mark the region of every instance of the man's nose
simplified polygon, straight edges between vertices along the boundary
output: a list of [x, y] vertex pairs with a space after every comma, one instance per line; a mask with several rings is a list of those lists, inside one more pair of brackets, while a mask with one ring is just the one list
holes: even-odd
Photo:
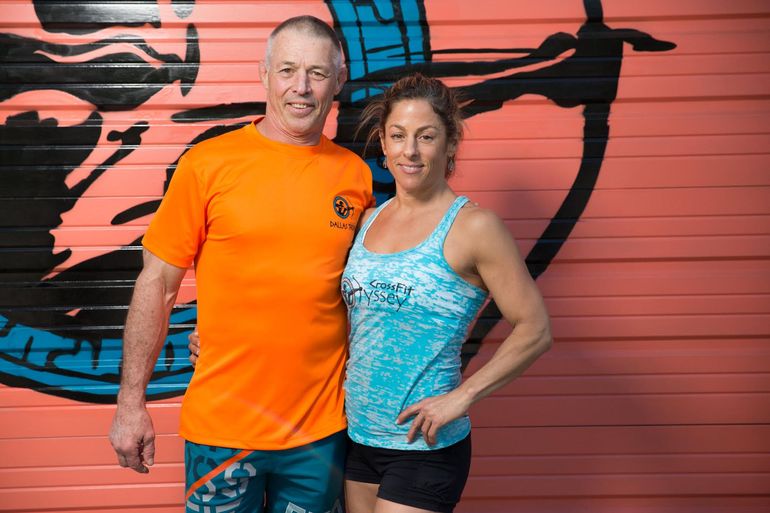
[[294, 88], [296, 93], [300, 95], [307, 95], [310, 91], [310, 87], [309, 78], [307, 72], [303, 70], [299, 70], [295, 75], [295, 81]]

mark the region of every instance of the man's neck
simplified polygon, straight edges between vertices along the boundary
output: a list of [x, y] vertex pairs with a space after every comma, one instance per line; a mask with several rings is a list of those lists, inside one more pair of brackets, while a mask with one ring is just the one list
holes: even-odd
[[265, 137], [276, 142], [300, 146], [314, 146], [319, 144], [321, 136], [321, 132], [297, 137], [288, 133], [275, 123], [269, 116], [265, 116], [256, 126], [257, 130]]

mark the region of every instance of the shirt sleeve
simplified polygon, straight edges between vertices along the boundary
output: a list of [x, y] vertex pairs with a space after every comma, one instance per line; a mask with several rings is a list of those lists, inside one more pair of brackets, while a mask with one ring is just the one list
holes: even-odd
[[368, 164], [364, 161], [362, 161], [362, 176], [364, 180], [365, 186], [365, 193], [367, 196], [364, 203], [364, 211], [369, 208], [372, 208], [376, 206], [376, 198], [373, 193], [373, 178], [371, 169]]
[[170, 182], [169, 187], [142, 240], [143, 247], [169, 264], [182, 268], [189, 268], [193, 263], [206, 236], [206, 206], [200, 178], [195, 167], [188, 157], [189, 153], [181, 158]]

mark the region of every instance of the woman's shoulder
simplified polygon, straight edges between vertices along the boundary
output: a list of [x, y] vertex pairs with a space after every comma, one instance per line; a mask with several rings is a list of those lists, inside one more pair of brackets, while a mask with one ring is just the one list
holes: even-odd
[[358, 222], [358, 226], [357, 230], [360, 230], [367, 221], [376, 210], [376, 207], [370, 207], [366, 209], [365, 209], [363, 213], [361, 215]]
[[463, 206], [458, 213], [455, 223], [460, 231], [465, 232], [474, 239], [480, 235], [487, 235], [502, 230], [509, 233], [502, 220], [494, 211], [483, 207], [470, 199]]
[[509, 229], [504, 222], [493, 210], [482, 207], [470, 200], [459, 212], [455, 224], [455, 239], [468, 253], [473, 261], [477, 263], [486, 261], [495, 260], [501, 256], [509, 256], [517, 252], [515, 242]]

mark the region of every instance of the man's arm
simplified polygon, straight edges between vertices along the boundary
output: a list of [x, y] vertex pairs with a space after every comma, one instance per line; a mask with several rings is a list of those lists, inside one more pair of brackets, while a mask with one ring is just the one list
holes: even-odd
[[121, 383], [117, 401], [117, 407], [109, 437], [118, 457], [119, 465], [129, 467], [140, 473], [147, 473], [154, 462], [154, 429], [145, 405], [146, 389], [167, 333], [169, 317], [186, 270], [167, 263], [145, 249], [143, 253], [144, 264], [135, 286], [124, 333]]

